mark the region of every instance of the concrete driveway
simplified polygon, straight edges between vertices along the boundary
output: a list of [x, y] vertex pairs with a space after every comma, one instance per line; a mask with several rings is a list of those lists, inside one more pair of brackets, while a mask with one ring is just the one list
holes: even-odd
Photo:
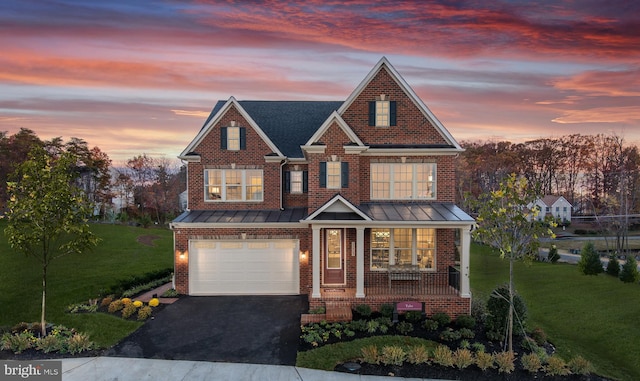
[[105, 353], [106, 356], [161, 359], [206, 361], [283, 365], [295, 365], [298, 340], [300, 335], [300, 315], [308, 310], [307, 295], [299, 296], [236, 296], [182, 297], [176, 302], [165, 307], [153, 319], [146, 322], [143, 326]]

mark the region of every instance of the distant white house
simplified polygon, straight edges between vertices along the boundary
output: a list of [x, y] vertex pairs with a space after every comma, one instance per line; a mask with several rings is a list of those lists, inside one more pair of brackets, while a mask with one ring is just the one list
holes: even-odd
[[561, 222], [565, 221], [567, 222], [571, 222], [572, 212], [572, 205], [562, 196], [547, 195], [535, 202], [530, 209], [536, 206], [539, 208], [540, 212], [537, 217], [538, 220], [542, 220], [547, 216], [552, 216], [556, 221]]

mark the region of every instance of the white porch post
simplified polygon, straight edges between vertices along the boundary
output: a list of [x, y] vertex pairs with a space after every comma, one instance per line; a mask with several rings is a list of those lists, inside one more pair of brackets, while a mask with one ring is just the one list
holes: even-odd
[[470, 233], [471, 225], [460, 229], [460, 240], [461, 246], [460, 261], [461, 259], [460, 266], [461, 275], [460, 286], [460, 296], [466, 298], [471, 298], [469, 277], [470, 259]]
[[357, 226], [356, 231], [357, 229], [356, 254], [357, 264], [356, 273], [356, 298], [365, 298], [364, 285], [364, 272], [365, 268], [364, 249], [364, 227]]
[[320, 243], [320, 226], [312, 226], [313, 233], [312, 236], [312, 298], [321, 298], [320, 289], [320, 258], [321, 254]]

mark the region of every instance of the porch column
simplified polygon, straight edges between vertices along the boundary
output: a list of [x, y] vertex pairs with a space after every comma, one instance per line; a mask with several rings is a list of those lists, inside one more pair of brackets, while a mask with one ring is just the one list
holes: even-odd
[[460, 297], [471, 298], [469, 277], [470, 257], [470, 235], [471, 225], [460, 229], [460, 241], [461, 245], [460, 262], [461, 271], [460, 290]]
[[364, 285], [364, 273], [365, 269], [364, 246], [364, 227], [356, 227], [357, 234], [356, 249], [357, 268], [356, 269], [356, 298], [365, 298]]
[[312, 226], [312, 267], [312, 298], [321, 298], [320, 289], [320, 261], [321, 257], [320, 240], [320, 226]]

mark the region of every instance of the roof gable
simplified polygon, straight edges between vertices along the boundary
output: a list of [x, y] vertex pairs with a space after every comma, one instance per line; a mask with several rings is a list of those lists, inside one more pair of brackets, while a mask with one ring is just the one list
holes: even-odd
[[347, 110], [364, 90], [368, 87], [371, 82], [378, 74], [381, 70], [385, 70], [424, 116], [434, 127], [439, 135], [443, 138], [446, 143], [457, 151], [463, 151], [462, 147], [458, 143], [444, 126], [418, 96], [392, 65], [389, 62], [386, 57], [382, 57], [379, 61], [362, 81], [349, 96], [338, 110], [338, 112], [341, 116]]
[[306, 218], [305, 217], [305, 221], [312, 221], [320, 218], [321, 214], [325, 213], [346, 214], [354, 214], [360, 219], [368, 221], [371, 221], [371, 218], [364, 213], [349, 201], [339, 194], [337, 194], [331, 199], [313, 213]]
[[318, 142], [324, 134], [334, 122], [340, 127], [350, 140], [350, 142], [355, 144], [359, 146], [364, 146], [364, 143], [360, 139], [336, 111], [334, 111], [309, 139], [305, 145], [308, 146]]
[[[179, 156], [179, 158], [187, 160], [194, 156], [190, 155], [219, 121], [230, 108], [235, 108], [247, 122], [255, 131], [276, 155], [283, 156], [283, 154], [267, 135], [233, 96], [220, 107], [216, 110], [216, 108], [212, 111], [213, 116], [210, 115], [198, 134]], [[220, 104], [219, 101], [216, 107]]]

